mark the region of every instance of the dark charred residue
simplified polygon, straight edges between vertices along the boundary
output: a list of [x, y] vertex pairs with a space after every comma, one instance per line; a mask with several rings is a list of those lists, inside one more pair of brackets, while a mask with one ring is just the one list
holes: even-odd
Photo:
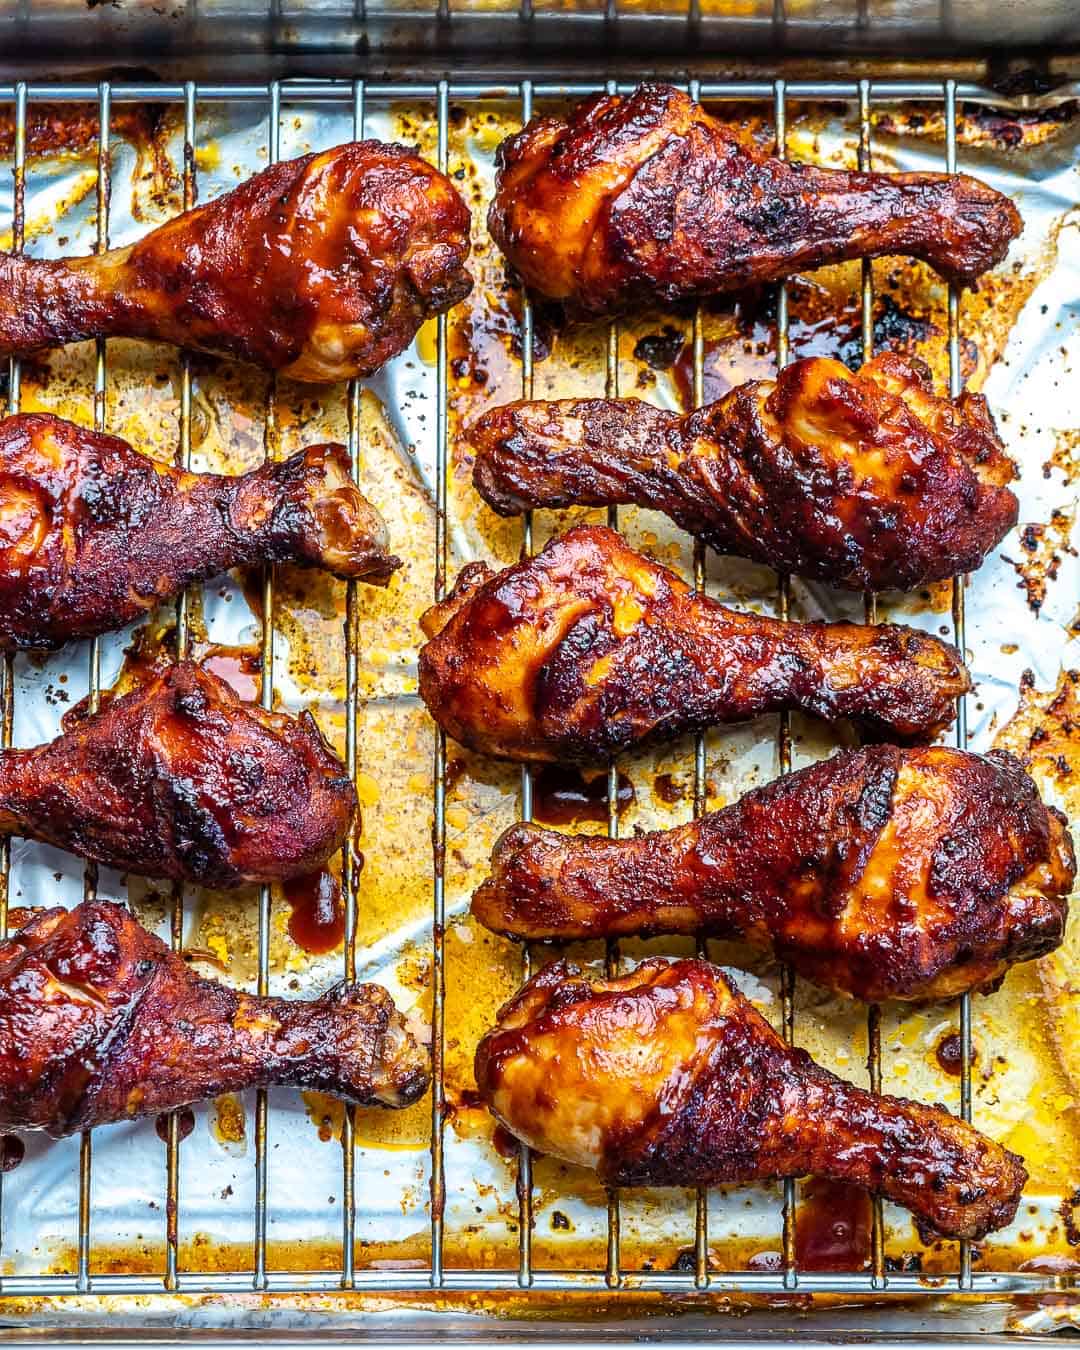
[[[1075, 120], [1080, 104], [1074, 99], [1059, 104], [1025, 109], [967, 103], [959, 105], [957, 120], [957, 140], [962, 145], [1011, 149], [1039, 145], [1057, 136], [1063, 127]], [[945, 119], [941, 105], [908, 104], [902, 109], [879, 112], [874, 115], [875, 129], [887, 135], [918, 137], [943, 142], [946, 134]], [[1021, 83], [1030, 83], [1034, 71], [1018, 72]], [[1017, 81], [1017, 73], [1010, 73], [1005, 82], [1012, 87]], [[1038, 92], [1028, 87], [1015, 92]], [[998, 85], [1002, 93], [1012, 92]]]
[[25, 1145], [19, 1136], [11, 1134], [5, 1134], [0, 1137], [0, 1174], [5, 1174], [13, 1171], [20, 1165], [25, 1155]]
[[664, 325], [661, 331], [644, 336], [636, 344], [634, 350], [634, 359], [644, 363], [654, 370], [665, 370], [674, 365], [682, 350], [685, 339], [682, 331], [670, 325]]
[[1050, 584], [1058, 578], [1064, 557], [1076, 553], [1070, 541], [1073, 522], [1073, 517], [1063, 510], [1055, 509], [1047, 523], [1028, 523], [1021, 528], [1019, 542], [1025, 556], [1018, 559], [1004, 557], [1015, 569], [1020, 579], [1018, 584], [1026, 593], [1029, 607], [1038, 614], [1045, 603]]
[[922, 1253], [904, 1253], [901, 1257], [886, 1256], [885, 1267], [887, 1273], [921, 1273], [923, 1265]]
[[1075, 1247], [1080, 1246], [1080, 1187], [1063, 1200], [1060, 1213], [1068, 1243]]

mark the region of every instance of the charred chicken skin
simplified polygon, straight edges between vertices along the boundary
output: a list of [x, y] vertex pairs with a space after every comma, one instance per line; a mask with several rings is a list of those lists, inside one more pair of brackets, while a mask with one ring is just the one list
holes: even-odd
[[421, 620], [431, 639], [420, 653], [420, 693], [437, 722], [456, 740], [480, 752], [521, 760], [602, 759], [648, 738], [663, 738], [794, 707], [831, 719], [850, 718], [876, 739], [926, 739], [953, 720], [956, 697], [969, 689], [969, 679], [955, 649], [935, 638], [898, 626], [785, 622], [735, 611], [691, 591], [674, 573], [629, 548], [617, 533], [603, 527], [578, 527], [549, 542], [540, 554], [494, 575], [483, 563], [467, 566], [450, 596]]
[[185, 881], [218, 888], [289, 878], [316, 869], [339, 848], [349, 828], [356, 800], [348, 775], [307, 711], [296, 718], [242, 702], [223, 680], [187, 661], [153, 677], [127, 694], [107, 699], [98, 713], [69, 712], [60, 737], [37, 748], [0, 751], [0, 831], [42, 840], [121, 871]]
[[40, 1129], [58, 1137], [106, 1123], [160, 1112], [254, 1086], [284, 1085], [320, 1091], [363, 1105], [406, 1106], [422, 1095], [429, 1081], [428, 1063], [383, 987], [372, 984], [337, 988], [312, 1001], [251, 996], [195, 975], [183, 961], [118, 905], [100, 901], [44, 911], [0, 946], [0, 1129]]
[[48, 414], [26, 414], [0, 420], [0, 647], [48, 647], [123, 626], [189, 585], [238, 565], [288, 561], [323, 567], [340, 577], [357, 577], [382, 585], [401, 563], [387, 551], [385, 522], [351, 483], [348, 454], [340, 444], [319, 445], [237, 477], [187, 473], [155, 463], [119, 439], [87, 430]]
[[837, 360], [811, 357], [789, 365], [772, 381], [750, 381], [711, 405], [683, 416], [634, 400], [582, 400], [519, 402], [491, 409], [465, 432], [475, 457], [474, 482], [483, 499], [502, 516], [534, 508], [631, 504], [659, 510], [720, 553], [744, 557], [803, 577], [854, 590], [910, 589], [975, 569], [1017, 521], [1018, 501], [1007, 485], [1015, 475], [983, 397], [964, 393], [955, 401], [937, 395], [924, 363], [884, 352], [853, 374]]
[[470, 213], [450, 180], [405, 147], [364, 140], [272, 165], [225, 195], [174, 218], [135, 243], [97, 256], [47, 260], [0, 256], [0, 353], [17, 355], [88, 338], [126, 337], [161, 341], [245, 360], [301, 381], [326, 382], [372, 375], [410, 343], [421, 323], [467, 296]]
[[479, 1091], [497, 1118], [512, 1134], [536, 1150], [596, 1170], [609, 1186], [711, 1186], [812, 1174], [861, 1186], [909, 1209], [921, 1224], [947, 1237], [976, 1239], [1011, 1222], [1027, 1177], [1022, 1160], [944, 1110], [865, 1091], [828, 1073], [801, 1050], [790, 1048], [715, 966], [700, 960], [665, 961], [653, 958], [619, 979], [589, 979], [564, 961], [545, 967], [500, 1012], [497, 1024], [479, 1043], [475, 1066]]
[[1043, 804], [1031, 780], [1012, 756], [995, 753], [985, 757], [939, 746], [912, 750], [878, 746], [836, 755], [750, 792], [733, 805], [677, 828], [618, 840], [564, 834], [530, 825], [512, 826], [495, 846], [491, 875], [474, 895], [473, 913], [488, 928], [524, 939], [574, 939], [649, 934], [700, 934], [741, 940], [754, 950], [772, 955], [827, 989], [871, 1002], [940, 1000], [996, 987], [1010, 966], [1051, 952], [1062, 941], [1076, 865], [1063, 816]]
[[488, 216], [489, 231], [522, 280], [533, 290], [585, 315], [606, 315], [652, 303], [695, 299], [784, 278], [798, 272], [847, 259], [906, 254], [927, 262], [948, 279], [967, 284], [998, 263], [1023, 226], [1008, 198], [972, 177], [936, 173], [885, 174], [843, 171], [787, 162], [765, 152], [670, 85], [644, 84], [630, 96], [602, 95], [581, 104], [569, 118], [538, 117], [499, 147], [495, 195]]

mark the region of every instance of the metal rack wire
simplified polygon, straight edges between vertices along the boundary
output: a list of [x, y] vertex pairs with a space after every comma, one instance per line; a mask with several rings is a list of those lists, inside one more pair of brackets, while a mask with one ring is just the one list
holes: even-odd
[[[445, 735], [436, 734], [432, 786], [433, 824], [432, 957], [431, 1256], [428, 1270], [357, 1270], [353, 1112], [346, 1112], [342, 1131], [342, 1252], [339, 1272], [281, 1273], [267, 1267], [267, 1142], [269, 1123], [265, 1091], [257, 1096], [255, 1142], [255, 1213], [251, 1270], [232, 1273], [185, 1272], [180, 1269], [178, 1219], [182, 1147], [177, 1117], [170, 1117], [167, 1138], [165, 1263], [161, 1275], [99, 1275], [92, 1270], [91, 1213], [92, 1143], [88, 1133], [80, 1146], [77, 1267], [73, 1275], [4, 1276], [0, 1296], [27, 1297], [99, 1293], [223, 1293], [257, 1290], [282, 1294], [341, 1289], [401, 1292], [425, 1288], [494, 1291], [517, 1287], [543, 1291], [605, 1289], [779, 1293], [790, 1291], [911, 1297], [928, 1293], [919, 1275], [886, 1274], [880, 1204], [875, 1206], [870, 1271], [800, 1274], [795, 1259], [796, 1194], [793, 1182], [785, 1185], [782, 1270], [727, 1273], [709, 1268], [708, 1195], [699, 1191], [694, 1208], [694, 1264], [690, 1272], [638, 1272], [621, 1269], [619, 1196], [609, 1196], [606, 1264], [598, 1271], [535, 1271], [532, 1258], [533, 1190], [530, 1153], [520, 1151], [517, 1176], [519, 1251], [516, 1270], [447, 1269], [444, 1262], [445, 970], [447, 761]], [[183, 205], [188, 208], [196, 199], [195, 157], [199, 100], [264, 102], [268, 113], [267, 153], [271, 163], [279, 157], [281, 114], [285, 105], [332, 101], [352, 108], [354, 134], [362, 137], [368, 103], [404, 99], [433, 106], [438, 168], [448, 169], [450, 100], [517, 100], [523, 122], [531, 116], [537, 99], [593, 94], [603, 85], [466, 83], [443, 80], [434, 83], [301, 81], [226, 85], [107, 83], [97, 85], [26, 83], [0, 86], [0, 103], [15, 108], [13, 251], [24, 243], [27, 109], [31, 102], [96, 102], [100, 121], [97, 160], [97, 248], [107, 247], [110, 182], [110, 113], [114, 104], [148, 100], [183, 105]], [[832, 99], [858, 104], [860, 164], [871, 164], [871, 105], [877, 101], [936, 100], [945, 106], [947, 169], [957, 168], [957, 101], [991, 102], [998, 98], [983, 86], [947, 81], [776, 81], [692, 81], [694, 97], [766, 101], [773, 109], [778, 150], [783, 154], [789, 101]], [[448, 327], [445, 314], [436, 323], [435, 598], [445, 596], [449, 561]], [[349, 582], [346, 603], [346, 764], [356, 775], [358, 720], [358, 631], [355, 585]], [[356, 980], [359, 869], [352, 839], [342, 857], [342, 889], [345, 906], [344, 978]], [[958, 1288], [989, 1293], [1027, 1288], [1039, 1275], [973, 1272], [970, 1245], [963, 1243], [956, 1280]], [[274, 570], [264, 573], [261, 702], [269, 709], [274, 701]], [[192, 393], [190, 363], [182, 356], [177, 464], [190, 466]], [[948, 299], [950, 392], [958, 395], [962, 382], [959, 352], [961, 296], [951, 287]], [[971, 1118], [971, 1008], [966, 996], [961, 1008], [961, 1110]], [[259, 899], [258, 992], [268, 993], [271, 893], [265, 886]], [[521, 326], [521, 394], [528, 399], [533, 391], [533, 312], [525, 300]], [[347, 390], [349, 452], [354, 479], [360, 478], [360, 386], [355, 380]], [[873, 273], [865, 264], [861, 291], [863, 359], [873, 355]], [[704, 333], [700, 308], [692, 323], [694, 404], [704, 400]], [[11, 744], [14, 702], [12, 662], [7, 656], [3, 668], [0, 745]], [[871, 1008], [868, 1020], [868, 1071], [872, 1087], [881, 1087], [880, 1015]], [[105, 426], [107, 365], [103, 342], [95, 361], [94, 425]], [[698, 737], [693, 757], [695, 816], [704, 812], [706, 797], [705, 741]], [[789, 358], [787, 286], [779, 287], [776, 344], [778, 366]], [[605, 387], [608, 397], [618, 394], [619, 334], [613, 324], [608, 335]], [[0, 931], [6, 931], [10, 856], [7, 841], [0, 841]], [[181, 658], [190, 650], [189, 601], [180, 599], [177, 617], [177, 652]], [[269, 460], [277, 451], [274, 381], [266, 405], [265, 453]], [[965, 646], [963, 579], [954, 585], [953, 616], [957, 646]], [[788, 972], [782, 984], [784, 1034], [794, 1037], [793, 983]], [[781, 718], [776, 746], [781, 772], [791, 768], [790, 728]], [[171, 935], [175, 950], [182, 942], [183, 892], [172, 896]], [[609, 831], [618, 832], [617, 772], [609, 767]], [[521, 818], [532, 817], [533, 778], [526, 767], [521, 778]], [[90, 698], [95, 704], [100, 692], [100, 660], [96, 641], [90, 651]], [[19, 363], [11, 362], [8, 410], [20, 406]], [[705, 585], [704, 551], [694, 550], [693, 581], [698, 590]], [[786, 616], [791, 591], [781, 578], [777, 609]], [[956, 740], [967, 743], [966, 718], [961, 699]], [[533, 549], [533, 520], [524, 522], [523, 552]], [[867, 620], [876, 620], [876, 602], [867, 597]], [[608, 969], [617, 968], [618, 952], [608, 948]], [[523, 975], [532, 968], [526, 951]]]

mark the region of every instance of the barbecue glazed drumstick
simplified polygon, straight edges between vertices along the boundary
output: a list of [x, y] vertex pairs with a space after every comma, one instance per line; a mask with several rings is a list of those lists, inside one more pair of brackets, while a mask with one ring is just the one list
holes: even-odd
[[795, 707], [834, 720], [848, 717], [877, 739], [928, 739], [954, 719], [956, 698], [970, 687], [968, 675], [954, 647], [901, 626], [785, 622], [732, 610], [692, 592], [674, 573], [628, 548], [617, 533], [602, 527], [579, 527], [549, 542], [540, 554], [495, 575], [481, 563], [466, 567], [449, 597], [426, 614], [421, 623], [431, 639], [419, 653], [420, 693], [436, 721], [456, 740], [480, 752], [521, 760], [602, 759], [648, 738], [663, 738]]
[[1061, 813], [1042, 804], [1034, 785], [1015, 758], [998, 752], [985, 757], [938, 746], [911, 751], [879, 746], [836, 755], [750, 792], [733, 805], [678, 828], [619, 840], [567, 835], [529, 825], [514, 826], [495, 845], [491, 875], [474, 895], [473, 914], [490, 929], [526, 939], [570, 939], [649, 934], [698, 934], [741, 939], [825, 988], [870, 1002], [938, 1000], [996, 987], [1012, 964], [1043, 956], [1061, 943], [1076, 866]]
[[290, 561], [323, 567], [338, 576], [384, 584], [401, 562], [387, 551], [385, 522], [351, 482], [347, 451], [336, 443], [316, 446], [238, 477], [187, 473], [154, 463], [120, 439], [94, 432], [47, 414], [26, 414], [0, 420], [0, 647], [56, 647], [73, 637], [92, 636], [126, 624], [189, 585], [238, 565]]
[[503, 516], [537, 507], [632, 504], [658, 509], [722, 554], [733, 554], [831, 585], [858, 590], [909, 589], [974, 570], [1016, 522], [1019, 503], [1007, 485], [1015, 475], [982, 396], [963, 394], [955, 401], [937, 396], [924, 363], [883, 352], [854, 374], [832, 358], [808, 358], [789, 365], [772, 381], [750, 381], [709, 406], [683, 416], [633, 400], [581, 400], [521, 402], [491, 409], [464, 433], [475, 455], [474, 482], [483, 499]]
[[174, 218], [134, 244], [95, 256], [48, 261], [0, 256], [0, 354], [22, 354], [91, 337], [124, 337], [158, 340], [249, 361], [301, 381], [326, 382], [373, 374], [408, 345], [423, 321], [465, 298], [472, 284], [464, 267], [469, 251], [470, 213], [449, 179], [403, 147], [365, 140], [273, 165], [225, 195]]
[[521, 278], [532, 289], [584, 315], [606, 315], [649, 304], [707, 297], [847, 259], [902, 254], [925, 260], [948, 279], [967, 284], [1001, 261], [1023, 225], [1017, 211], [1005, 196], [969, 176], [929, 173], [885, 174], [842, 171], [786, 162], [766, 153], [708, 114], [685, 94], [667, 85], [644, 84], [629, 96], [599, 96], [580, 105], [569, 118], [538, 117], [499, 147], [495, 195], [487, 217], [490, 233]]
[[183, 961], [118, 905], [97, 901], [70, 910], [47, 909], [0, 946], [0, 1129], [40, 1129], [58, 1137], [105, 1123], [155, 1113], [255, 1086], [284, 1085], [325, 1092], [362, 1105], [408, 1106], [424, 1093], [429, 1081], [428, 1059], [407, 1030], [388, 993], [378, 985], [341, 986], [311, 1001], [251, 996], [194, 975]]
[[922, 1224], [947, 1237], [976, 1239], [1011, 1222], [1027, 1177], [1022, 1160], [943, 1109], [864, 1091], [822, 1069], [802, 1050], [789, 1048], [716, 967], [704, 961], [651, 959], [616, 980], [590, 980], [564, 961], [545, 967], [499, 1014], [497, 1025], [479, 1044], [475, 1065], [478, 1090], [501, 1123], [520, 1140], [544, 1153], [596, 1169], [607, 1185], [709, 1186], [813, 1174], [861, 1186], [908, 1208]]
[[39, 839], [121, 871], [221, 887], [284, 879], [316, 869], [341, 846], [355, 809], [355, 791], [344, 768], [306, 711], [296, 718], [242, 702], [224, 681], [187, 661], [147, 680], [127, 695], [107, 698], [98, 714], [67, 715], [59, 738], [37, 748], [0, 751], [0, 831]]

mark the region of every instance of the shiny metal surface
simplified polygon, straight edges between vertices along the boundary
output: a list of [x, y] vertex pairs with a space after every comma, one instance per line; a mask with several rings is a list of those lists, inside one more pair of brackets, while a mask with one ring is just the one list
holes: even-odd
[[553, 61], [561, 65], [615, 52], [623, 59], [679, 62], [691, 50], [697, 59], [757, 56], [878, 54], [888, 57], [997, 53], [1063, 47], [1080, 42], [1080, 16], [1069, 0], [1033, 0], [1026, 4], [969, 0], [757, 0], [693, 0], [675, 7], [621, 0], [486, 0], [274, 0], [181, 0], [170, 6], [98, 4], [88, 12], [84, 0], [5, 0], [0, 9], [0, 68], [30, 47], [54, 72], [75, 61], [115, 64], [118, 53], [130, 68], [188, 63], [188, 73], [211, 79], [234, 70], [233, 58], [241, 55], [275, 75], [298, 72], [372, 76], [397, 61], [414, 70], [418, 60], [465, 62], [480, 67], [486, 55], [497, 55], [503, 69], [517, 62]]

